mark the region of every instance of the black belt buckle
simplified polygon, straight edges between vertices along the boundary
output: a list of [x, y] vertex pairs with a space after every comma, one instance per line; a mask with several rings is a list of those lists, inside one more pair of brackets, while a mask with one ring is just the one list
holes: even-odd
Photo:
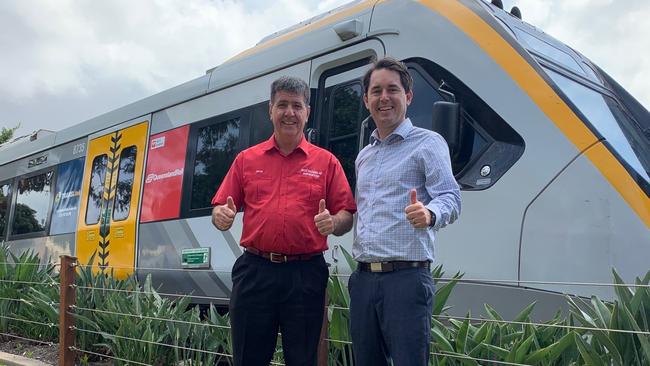
[[275, 253], [271, 252], [269, 254], [269, 260], [273, 263], [278, 263], [278, 264], [287, 262], [287, 256], [279, 253]]

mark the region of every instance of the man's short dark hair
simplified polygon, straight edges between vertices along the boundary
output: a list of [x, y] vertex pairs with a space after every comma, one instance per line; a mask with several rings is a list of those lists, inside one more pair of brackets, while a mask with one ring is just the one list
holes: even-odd
[[305, 105], [309, 106], [310, 100], [310, 91], [309, 87], [305, 81], [299, 78], [290, 76], [282, 76], [274, 81], [271, 85], [271, 98], [270, 100], [273, 104], [276, 93], [281, 91], [299, 95], [302, 95], [304, 99]]
[[413, 85], [413, 80], [406, 65], [402, 62], [392, 57], [386, 57], [379, 60], [373, 61], [370, 69], [365, 74], [363, 78], [364, 93], [367, 94], [369, 87], [371, 75], [376, 70], [385, 69], [397, 72], [400, 78], [400, 82], [406, 93], [411, 92]]

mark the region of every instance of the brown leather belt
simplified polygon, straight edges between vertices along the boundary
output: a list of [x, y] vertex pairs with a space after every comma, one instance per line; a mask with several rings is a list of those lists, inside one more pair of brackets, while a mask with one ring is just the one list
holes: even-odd
[[396, 271], [404, 269], [415, 268], [430, 268], [430, 261], [392, 261], [390, 262], [377, 262], [369, 263], [359, 262], [358, 267], [360, 271], [379, 273]]
[[245, 250], [249, 253], [266, 259], [274, 263], [284, 263], [292, 261], [306, 261], [318, 256], [322, 256], [322, 253], [301, 254], [297, 255], [286, 255], [281, 253], [267, 252], [261, 251], [255, 248], [251, 247], [246, 247]]

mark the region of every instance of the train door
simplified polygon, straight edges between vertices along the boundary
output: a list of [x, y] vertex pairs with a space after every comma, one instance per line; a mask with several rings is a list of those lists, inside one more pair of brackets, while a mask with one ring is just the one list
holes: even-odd
[[94, 272], [114, 270], [114, 275], [122, 279], [130, 274], [135, 264], [136, 243], [137, 237], [138, 207], [145, 153], [147, 143], [149, 122], [145, 120], [137, 124], [91, 139], [88, 145], [88, 153], [85, 165], [82, 189], [81, 209], [78, 220], [77, 243], [77, 256], [81, 264], [89, 264], [91, 257]]
[[[355, 160], [358, 152], [367, 138], [367, 127], [362, 126], [362, 122], [369, 114], [363, 102], [363, 94], [362, 79], [373, 57], [379, 58], [383, 57], [385, 52], [382, 44], [377, 40], [372, 40], [314, 59], [312, 65], [311, 85], [317, 85], [318, 89], [314, 122], [312, 128], [308, 135], [312, 141], [332, 152], [341, 163], [349, 183], [354, 193], [356, 184], [355, 169]], [[331, 254], [327, 259], [333, 266], [342, 271], [346, 271], [347, 265], [340, 252], [341, 246], [350, 252], [354, 234], [354, 230], [340, 237], [330, 236], [329, 243]]]

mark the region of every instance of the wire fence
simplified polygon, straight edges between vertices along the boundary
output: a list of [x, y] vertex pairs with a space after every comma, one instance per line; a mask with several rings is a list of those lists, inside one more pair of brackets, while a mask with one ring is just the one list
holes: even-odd
[[24, 285], [43, 286], [50, 286], [55, 287], [59, 286], [59, 283], [55, 282], [56, 281], [42, 282], [27, 281], [15, 280], [8, 280], [0, 279], [0, 283], [22, 284]]
[[58, 327], [58, 323], [47, 323], [41, 322], [25, 319], [11, 317], [3, 316], [5, 315], [0, 315], [0, 319], [5, 319], [19, 322], [23, 323], [34, 324], [48, 327], [52, 328], [54, 327]]
[[80, 307], [73, 305], [70, 310], [78, 310], [92, 312], [97, 313], [114, 315], [135, 318], [140, 319], [144, 319], [168, 322], [204, 327], [209, 328], [228, 329], [228, 330], [232, 327], [213, 324], [192, 322], [188, 321], [165, 318], [156, 317], [143, 315], [131, 314], [122, 313], [110, 311]]
[[46, 267], [56, 267], [60, 265], [60, 263], [58, 262], [33, 263], [15, 262], [0, 262], [0, 265], [10, 265], [14, 266], [18, 265], [23, 266], [27, 266]]
[[442, 315], [437, 315], [436, 318], [443, 319], [451, 319], [464, 321], [466, 320], [477, 323], [496, 323], [517, 325], [526, 326], [534, 326], [542, 328], [546, 327], [551, 328], [574, 330], [597, 331], [603, 331], [617, 333], [650, 336], [650, 332], [638, 330], [614, 329], [606, 327], [590, 327], [586, 326], [570, 325], [546, 323], [527, 322], [506, 320], [469, 317], [458, 317]]
[[[169, 293], [146, 290], [137, 284], [132, 288], [110, 288], [81, 285], [73, 282], [65, 285], [48, 278], [42, 282], [23, 280], [0, 279], [0, 285], [7, 284], [38, 286], [60, 286], [62, 293], [64, 288], [77, 291], [121, 293], [127, 295], [149, 296], [154, 295], [170, 298], [186, 298], [226, 304], [230, 299], [226, 297], [195, 295], [191, 293]], [[154, 340], [150, 340], [83, 328], [74, 325], [68, 326], [53, 322], [45, 322], [4, 315], [0, 315], [0, 320], [60, 329], [62, 334], [67, 331], [89, 334], [105, 338], [119, 339], [154, 346], [159, 346], [181, 351], [197, 353], [226, 358], [232, 358], [232, 354], [196, 348], [183, 344], [172, 344]], [[521, 321], [465, 316], [436, 315], [437, 320], [470, 322], [473, 326], [488, 323], [502, 324], [525, 327], [551, 328], [589, 332], [605, 332], [638, 336], [650, 336], [650, 331], [639, 329], [619, 329], [605, 326], [597, 327], [586, 324], [577, 325], [573, 324], [545, 323], [529, 321]], [[176, 319], [148, 314], [137, 314], [68, 304], [62, 299], [60, 303], [53, 301], [40, 301], [52, 307], [59, 305], [68, 316], [79, 317], [83, 314], [101, 314], [130, 319], [148, 320], [229, 331], [231, 326]], [[433, 279], [442, 282], [451, 282], [482, 286], [493, 285], [542, 285], [612, 287], [617, 288], [624, 287], [629, 289], [644, 290], [650, 288], [648, 284], [637, 283], [633, 284], [617, 283], [506, 280], [476, 279], [438, 277]], [[460, 353], [454, 353], [438, 350], [429, 353], [434, 357], [444, 357], [498, 365], [508, 365], [527, 366], [527, 364], [475, 357]], [[227, 271], [215, 271], [211, 269], [148, 268], [144, 267], [105, 267], [104, 269], [126, 269], [131, 271], [174, 272], [207, 274]], [[149, 365], [146, 363], [138, 362], [109, 353], [79, 348], [74, 344], [66, 346], [68, 350], [137, 365]], [[349, 339], [338, 339], [326, 336], [321, 340], [332, 347], [338, 344], [351, 349], [352, 343]], [[0, 302], [13, 302], [34, 307], [35, 302], [24, 298], [0, 297]], [[54, 345], [54, 343], [8, 333], [0, 333], [0, 335], [33, 342]], [[333, 304], [326, 306], [331, 311], [349, 312], [349, 307]], [[60, 266], [63, 272], [65, 266], [61, 263], [46, 263], [38, 266]], [[76, 268], [86, 268], [91, 267], [74, 262], [67, 267]], [[350, 274], [330, 274], [335, 278], [345, 278]], [[0, 262], [0, 265], [11, 265], [16, 263]], [[271, 365], [283, 365], [283, 363], [273, 361]], [[436, 349], [436, 344], [432, 342], [432, 349]]]
[[[582, 281], [553, 281], [533, 280], [511, 279], [468, 278], [440, 277], [434, 277], [434, 281], [447, 282], [454, 282], [481, 285], [549, 285], [564, 286], [597, 287], [618, 287], [641, 288], [650, 288], [650, 285], [631, 283], [588, 282]], [[203, 269], [181, 268], [140, 267], [134, 266], [130, 267], [124, 266], [108, 266], [104, 269], [126, 270], [135, 273], [142, 271], [153, 272], [172, 272], [195, 273], [222, 273], [230, 276], [231, 270], [227, 269]], [[336, 277], [345, 278], [350, 277], [351, 273], [330, 273], [330, 277]], [[99, 268], [101, 266], [84, 264], [76, 264], [76, 266], [84, 268]]]

